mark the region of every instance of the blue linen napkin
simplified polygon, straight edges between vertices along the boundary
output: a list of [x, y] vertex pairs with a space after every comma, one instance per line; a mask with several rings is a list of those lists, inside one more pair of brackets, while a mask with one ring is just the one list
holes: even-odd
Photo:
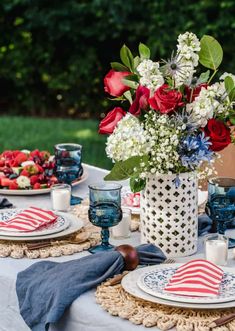
[[13, 204], [8, 201], [9, 200], [3, 197], [0, 197], [0, 209], [8, 208], [12, 208], [13, 206]]
[[[85, 257], [79, 259], [61, 263], [46, 261], [36, 263], [18, 274], [16, 284], [16, 288], [19, 304], [21, 314], [25, 321], [32, 331], [43, 331], [48, 330], [49, 324], [57, 322], [62, 316], [66, 308], [70, 306], [73, 301], [83, 293], [97, 286], [108, 278], [120, 273], [124, 270], [124, 260], [121, 254], [114, 250]], [[150, 243], [136, 247], [139, 257], [139, 263], [143, 265], [153, 265], [163, 262], [166, 258], [163, 252], [158, 248]]]

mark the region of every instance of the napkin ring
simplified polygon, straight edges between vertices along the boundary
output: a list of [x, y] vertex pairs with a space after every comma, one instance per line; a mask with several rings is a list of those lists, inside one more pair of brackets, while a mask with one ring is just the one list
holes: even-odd
[[139, 263], [139, 259], [137, 251], [133, 246], [125, 244], [119, 246], [117, 246], [116, 249], [122, 256], [124, 259], [125, 266], [124, 269], [130, 271], [136, 269]]

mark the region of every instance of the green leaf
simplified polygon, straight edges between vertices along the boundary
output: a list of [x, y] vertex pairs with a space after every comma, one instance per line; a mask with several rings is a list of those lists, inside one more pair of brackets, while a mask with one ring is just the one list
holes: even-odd
[[130, 178], [130, 185], [131, 191], [135, 193], [138, 192], [139, 192], [144, 189], [144, 188], [146, 184], [146, 180], [138, 178], [138, 177], [135, 176]]
[[201, 46], [201, 49], [199, 53], [199, 60], [201, 64], [207, 68], [211, 69], [215, 71], [216, 71], [220, 64], [221, 64], [223, 57], [223, 51], [221, 46], [217, 40], [211, 36], [207, 35], [204, 35], [201, 40], [200, 42]]
[[233, 101], [234, 97], [235, 86], [234, 81], [230, 76], [226, 76], [228, 77], [225, 77], [224, 82], [227, 94], [228, 94], [230, 101]]
[[111, 65], [112, 69], [116, 70], [117, 71], [128, 71], [128, 68], [122, 64], [118, 62], [111, 62]]
[[104, 177], [104, 180], [115, 180], [113, 181], [120, 180], [124, 180], [129, 178], [138, 173], [140, 167], [140, 163], [143, 162], [147, 162], [148, 158], [148, 156], [144, 156], [142, 157], [138, 156], [134, 156], [124, 161], [122, 161], [116, 162], [110, 173]]
[[201, 73], [201, 75], [199, 77], [198, 82], [201, 83], [206, 83], [208, 80], [210, 76], [210, 70], [206, 70], [208, 71]]
[[125, 45], [123, 45], [120, 51], [120, 57], [124, 65], [128, 67], [132, 72], [134, 68], [134, 59], [132, 54], [129, 48]]
[[123, 84], [130, 87], [134, 89], [138, 89], [137, 88], [139, 84], [137, 82], [124, 78], [122, 80]]
[[235, 100], [235, 88], [234, 88], [230, 91], [229, 95], [229, 99], [231, 102]]
[[232, 125], [235, 125], [235, 115], [231, 116], [229, 118], [230, 122], [231, 120]]
[[130, 103], [131, 105], [133, 101], [132, 99], [132, 96], [130, 91], [127, 91], [123, 94], [124, 96]]
[[134, 59], [134, 68], [136, 69], [140, 63], [140, 57], [138, 56], [137, 55]]
[[151, 54], [150, 51], [150, 50], [145, 44], [141, 43], [139, 45], [139, 53], [142, 60], [145, 59], [149, 59]]

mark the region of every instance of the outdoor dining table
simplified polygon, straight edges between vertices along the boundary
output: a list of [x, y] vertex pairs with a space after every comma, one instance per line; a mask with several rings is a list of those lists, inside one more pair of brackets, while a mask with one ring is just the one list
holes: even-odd
[[[95, 296], [95, 289], [82, 295], [75, 300], [59, 322], [50, 326], [49, 331], [127, 331], [143, 331], [148, 328], [132, 324], [128, 321], [120, 318], [111, 316], [106, 312], [96, 303]], [[15, 290], [15, 282], [18, 273], [41, 259], [33, 260], [25, 258], [21, 259], [5, 258], [0, 258], [0, 331], [25, 331], [29, 330], [19, 313], [18, 302]], [[45, 195], [29, 196], [12, 196], [8, 199], [13, 203], [15, 207], [22, 208], [32, 206], [32, 205], [44, 208], [51, 208], [50, 194]], [[74, 194], [83, 197], [88, 197], [88, 185], [102, 180], [107, 171], [93, 166], [85, 165], [89, 175], [87, 180], [74, 188]], [[110, 240], [115, 245], [127, 243], [135, 246], [140, 244], [140, 236], [138, 232], [133, 232], [130, 238], [123, 240]], [[50, 258], [51, 261], [61, 262], [80, 258], [91, 253], [87, 252], [81, 252], [74, 255]], [[200, 238], [197, 254], [186, 258], [174, 259], [178, 262], [185, 262], [195, 258], [204, 257], [203, 248], [203, 238]], [[230, 249], [228, 266], [235, 268], [235, 260], [232, 259], [232, 252]], [[155, 326], [152, 330], [158, 330]]]

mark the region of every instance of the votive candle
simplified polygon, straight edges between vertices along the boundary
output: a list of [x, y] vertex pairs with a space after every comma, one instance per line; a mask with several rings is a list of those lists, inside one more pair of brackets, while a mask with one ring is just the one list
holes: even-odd
[[228, 238], [222, 235], [216, 234], [207, 237], [205, 243], [205, 252], [206, 260], [207, 260], [215, 264], [223, 266], [227, 264], [228, 254]]
[[71, 188], [70, 185], [66, 184], [56, 184], [51, 187], [51, 196], [52, 206], [53, 210], [60, 211], [68, 211], [70, 207], [71, 192]]
[[130, 237], [130, 230], [131, 214], [131, 210], [127, 208], [123, 208], [122, 211], [122, 220], [115, 226], [111, 228], [112, 237], [116, 239], [121, 239]]

